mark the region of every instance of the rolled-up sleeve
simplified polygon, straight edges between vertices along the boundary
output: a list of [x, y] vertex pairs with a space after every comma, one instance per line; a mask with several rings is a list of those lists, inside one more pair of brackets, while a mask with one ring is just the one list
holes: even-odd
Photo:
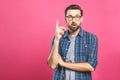
[[50, 48], [50, 53], [52, 48], [52, 47], [54, 43], [55, 36], [54, 35], [51, 41]]
[[88, 57], [88, 62], [94, 69], [95, 70], [98, 63], [98, 39], [96, 35], [92, 35], [90, 41], [91, 39], [90, 46]]

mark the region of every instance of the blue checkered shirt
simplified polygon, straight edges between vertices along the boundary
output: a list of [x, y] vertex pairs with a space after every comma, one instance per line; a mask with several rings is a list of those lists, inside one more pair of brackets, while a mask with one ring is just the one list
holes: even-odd
[[[80, 31], [76, 37], [75, 42], [75, 48], [74, 46], [75, 50], [74, 48], [75, 52], [74, 52], [75, 57], [74, 59], [75, 63], [77, 63], [88, 62], [95, 70], [98, 63], [97, 54], [98, 56], [98, 40], [96, 36], [96, 35], [93, 34], [86, 31], [81, 28], [80, 27]], [[69, 34], [67, 30], [64, 35], [61, 38], [59, 42], [59, 49], [58, 51], [64, 61], [65, 61], [67, 52], [70, 44], [70, 41], [68, 37]], [[64, 80], [65, 74], [65, 68], [58, 65], [54, 70], [54, 72], [52, 80]], [[82, 72], [84, 71], [75, 71], [75, 80], [92, 80], [92, 75], [90, 71]], [[53, 44], [54, 39], [53, 37], [52, 44]]]

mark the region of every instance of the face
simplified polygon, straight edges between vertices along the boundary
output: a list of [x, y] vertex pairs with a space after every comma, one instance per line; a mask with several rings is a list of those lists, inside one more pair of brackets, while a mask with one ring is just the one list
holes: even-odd
[[80, 27], [81, 21], [82, 23], [83, 17], [82, 18], [81, 14], [80, 10], [76, 9], [71, 9], [73, 10], [68, 10], [65, 18], [67, 24], [70, 31], [73, 32], [77, 31]]

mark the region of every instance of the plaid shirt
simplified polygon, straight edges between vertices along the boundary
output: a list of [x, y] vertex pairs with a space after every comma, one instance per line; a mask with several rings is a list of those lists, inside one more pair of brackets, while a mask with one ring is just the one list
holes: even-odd
[[[75, 56], [74, 61], [77, 63], [84, 62], [88, 62], [95, 70], [98, 62], [97, 58], [98, 52], [98, 40], [96, 36], [96, 35], [93, 34], [86, 31], [81, 28], [80, 31], [76, 37], [75, 42]], [[68, 31], [66, 31], [64, 35], [61, 38], [59, 44], [59, 51], [58, 51], [61, 56], [65, 62], [67, 52], [70, 44], [70, 41], [68, 37], [69, 33], [68, 35]], [[54, 71], [53, 79], [51, 80], [64, 80], [65, 72], [65, 68], [58, 65], [54, 70]], [[92, 80], [91, 72], [89, 71], [84, 72], [80, 71], [75, 71], [75, 80]], [[53, 38], [52, 45], [54, 40]]]

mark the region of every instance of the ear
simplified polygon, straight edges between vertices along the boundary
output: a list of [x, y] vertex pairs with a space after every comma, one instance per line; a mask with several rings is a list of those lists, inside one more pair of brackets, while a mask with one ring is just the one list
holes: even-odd
[[82, 23], [83, 19], [83, 16], [81, 16], [80, 20]]

